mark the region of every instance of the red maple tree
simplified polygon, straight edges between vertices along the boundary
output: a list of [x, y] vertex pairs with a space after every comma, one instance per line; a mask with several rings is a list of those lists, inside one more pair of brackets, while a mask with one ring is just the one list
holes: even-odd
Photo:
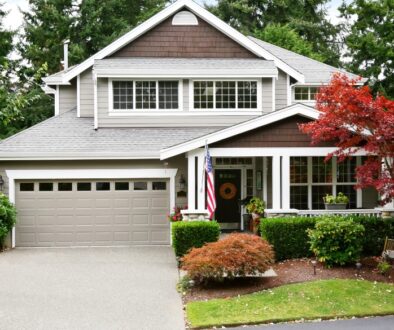
[[356, 176], [358, 181], [357, 188], [374, 187], [382, 197], [381, 201], [383, 205], [394, 198], [394, 102], [380, 95], [374, 97], [368, 86], [357, 86], [361, 78], [355, 80], [349, 79], [345, 74], [334, 74], [329, 84], [321, 88], [316, 97], [316, 109], [322, 113], [317, 120], [299, 126], [301, 131], [308, 134], [311, 138], [314, 145], [323, 142], [332, 142], [338, 150], [326, 156], [326, 161], [336, 155], [339, 162], [353, 156], [360, 150], [365, 150], [368, 155], [362, 165], [358, 166], [356, 170]]

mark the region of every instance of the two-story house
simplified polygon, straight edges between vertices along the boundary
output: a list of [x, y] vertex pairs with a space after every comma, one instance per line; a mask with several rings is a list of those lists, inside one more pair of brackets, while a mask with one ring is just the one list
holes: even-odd
[[350, 208], [373, 208], [378, 197], [373, 190], [354, 190], [354, 170], [362, 155], [344, 163], [324, 162], [324, 157], [335, 148], [329, 145], [311, 146], [309, 137], [299, 132], [298, 125], [315, 119], [320, 115], [314, 108], [314, 97], [319, 86], [328, 83], [333, 73], [341, 70], [240, 33], [191, 0], [179, 0], [138, 26], [80, 64], [45, 78], [45, 90], [53, 95], [55, 103], [54, 117], [0, 142], [0, 173], [5, 183], [3, 190], [17, 206], [18, 221], [11, 238], [12, 246], [56, 246], [170, 244], [170, 225], [166, 216], [176, 206], [186, 206], [190, 214], [203, 212], [207, 208], [204, 174], [204, 146], [208, 145], [213, 161], [217, 206], [215, 217], [225, 228], [242, 228], [242, 210], [238, 201], [248, 196], [258, 196], [265, 200], [269, 209], [286, 211], [290, 209], [309, 210], [324, 208], [322, 196], [343, 192], [350, 197]]

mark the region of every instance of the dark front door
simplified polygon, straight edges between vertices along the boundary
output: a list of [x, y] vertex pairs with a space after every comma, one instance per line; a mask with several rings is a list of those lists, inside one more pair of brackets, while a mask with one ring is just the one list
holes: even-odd
[[241, 197], [241, 170], [235, 169], [216, 169], [215, 172], [215, 188], [217, 208], [215, 214], [215, 218], [218, 222], [223, 223], [240, 223], [240, 208], [238, 202]]

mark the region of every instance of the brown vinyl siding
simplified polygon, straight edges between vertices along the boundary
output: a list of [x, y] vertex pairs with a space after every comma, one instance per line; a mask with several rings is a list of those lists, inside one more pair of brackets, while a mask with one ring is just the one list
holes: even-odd
[[210, 25], [202, 19], [198, 18], [198, 25], [194, 26], [172, 26], [172, 16], [151, 30], [141, 36], [113, 54], [109, 57], [172, 57], [195, 58], [257, 58], [255, 55]]
[[[310, 120], [300, 116], [294, 116], [277, 122], [233, 137], [217, 143], [213, 144], [212, 147], [225, 148], [241, 148], [264, 147], [312, 147], [311, 140], [308, 135], [301, 133], [298, 127], [298, 124], [310, 122]], [[331, 146], [322, 144], [321, 146]]]

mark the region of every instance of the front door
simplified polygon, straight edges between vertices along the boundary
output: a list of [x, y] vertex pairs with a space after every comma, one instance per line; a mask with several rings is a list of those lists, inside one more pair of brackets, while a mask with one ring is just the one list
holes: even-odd
[[215, 214], [215, 219], [222, 224], [222, 229], [240, 229], [240, 210], [239, 201], [241, 197], [241, 169], [215, 169], [215, 187], [217, 208]]

